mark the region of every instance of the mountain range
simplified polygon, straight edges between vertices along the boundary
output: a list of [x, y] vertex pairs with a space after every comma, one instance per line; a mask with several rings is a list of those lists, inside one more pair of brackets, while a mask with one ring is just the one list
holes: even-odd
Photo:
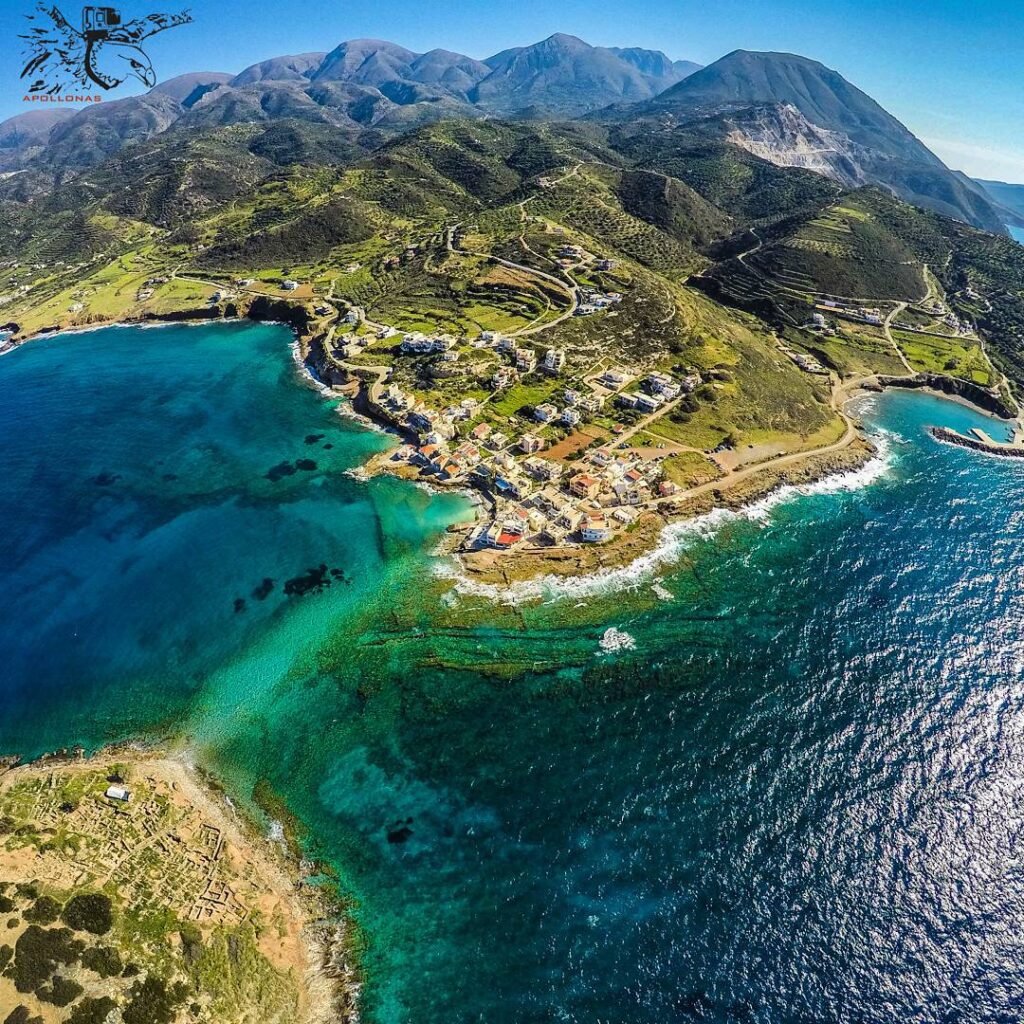
[[657, 133], [685, 125], [777, 165], [801, 167], [829, 177], [846, 187], [880, 184], [905, 200], [991, 231], [1003, 232], [1007, 212], [986, 187], [949, 168], [890, 113], [832, 69], [794, 54], [735, 51], [706, 67], [646, 49], [592, 46], [571, 35], [557, 34], [532, 45], [507, 49], [481, 61], [442, 48], [419, 54], [389, 41], [366, 39], [347, 41], [328, 51], [273, 57], [238, 73], [197, 72], [166, 81], [144, 95], [68, 111], [31, 111], [0, 124], [0, 172], [35, 171], [58, 180], [99, 164], [125, 147], [170, 130], [194, 131], [240, 124], [297, 121], [319, 124], [367, 149], [421, 124], [447, 119], [562, 120], [579, 117], [627, 131]]

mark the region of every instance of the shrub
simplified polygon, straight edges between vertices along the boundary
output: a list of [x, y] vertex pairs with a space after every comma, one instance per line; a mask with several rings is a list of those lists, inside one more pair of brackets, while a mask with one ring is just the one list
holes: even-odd
[[85, 991], [81, 985], [71, 980], [55, 975], [48, 987], [42, 987], [37, 990], [37, 996], [41, 1001], [50, 1003], [58, 1007], [66, 1007]]
[[182, 945], [182, 954], [187, 964], [191, 965], [196, 963], [201, 957], [203, 949], [202, 935], [198, 928], [190, 924], [184, 924], [179, 933]]
[[86, 997], [72, 1010], [66, 1024], [104, 1024], [107, 1018], [117, 1005], [113, 999], [105, 996], [98, 998]]
[[104, 979], [120, 975], [123, 969], [122, 960], [117, 950], [110, 947], [98, 946], [87, 949], [82, 955], [81, 959], [82, 965]]
[[9, 945], [5, 944], [0, 947], [0, 971], [3, 971], [11, 961], [14, 954], [14, 949]]
[[51, 924], [57, 920], [60, 915], [62, 905], [52, 897], [45, 895], [39, 898], [23, 915], [25, 920], [31, 923], [43, 925]]
[[45, 929], [33, 924], [28, 927], [18, 939], [16, 944], [13, 977], [18, 992], [32, 992], [49, 979], [58, 965], [69, 965], [77, 961], [85, 945], [74, 938], [72, 932], [68, 928]]
[[183, 983], [179, 982], [169, 986], [164, 980], [154, 977], [148, 977], [144, 981], [135, 983], [131, 989], [131, 1000], [122, 1012], [124, 1024], [172, 1024], [178, 1007], [188, 995], [188, 987]]
[[16, 909], [16, 905], [14, 901], [8, 897], [0, 894], [0, 913], [10, 913]]
[[65, 906], [62, 916], [65, 923], [75, 930], [83, 930], [98, 935], [104, 934], [111, 929], [113, 921], [111, 899], [103, 894], [93, 893], [73, 897]]
[[22, 1005], [15, 1008], [4, 1020], [4, 1024], [43, 1024], [43, 1019], [38, 1016], [32, 1017], [28, 1008]]

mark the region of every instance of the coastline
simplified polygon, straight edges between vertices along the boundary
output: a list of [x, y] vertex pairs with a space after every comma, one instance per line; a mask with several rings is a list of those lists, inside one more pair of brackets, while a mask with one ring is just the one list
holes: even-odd
[[[299, 1002], [295, 1019], [312, 1024], [359, 1024], [358, 1002], [362, 979], [355, 955], [354, 928], [342, 902], [325, 887], [306, 881], [318, 868], [303, 860], [290, 822], [279, 820], [287, 813], [282, 804], [274, 803], [270, 835], [236, 805], [210, 768], [198, 762], [189, 747], [130, 742], [104, 747], [88, 754], [81, 748], [59, 750], [22, 763], [18, 756], [0, 756], [0, 796], [17, 783], [45, 778], [50, 787], [54, 777], [63, 775], [75, 779], [94, 772], [123, 771], [129, 784], [142, 779], [161, 788], [162, 800], [180, 803], [221, 835], [225, 862], [240, 863], [260, 884], [248, 887], [263, 895], [259, 917], [268, 913], [266, 892], [271, 894], [277, 928], [267, 935], [269, 954], [300, 976], [295, 979]], [[37, 857], [30, 864], [32, 877], [13, 881], [48, 883]], [[82, 857], [75, 864], [76, 870], [84, 870]]]
[[[533, 582], [543, 591], [546, 580], [603, 575], [640, 563], [660, 549], [665, 532], [719, 512], [741, 512], [787, 487], [804, 487], [853, 473], [868, 465], [878, 452], [842, 411], [849, 427], [844, 440], [823, 450], [794, 453], [781, 465], [752, 466], [739, 479], [717, 481], [640, 510], [637, 521], [605, 543], [522, 548], [510, 551], [467, 547], [466, 538], [483, 523], [490, 506], [487, 494], [462, 482], [445, 483], [390, 465], [386, 454], [374, 457], [350, 472], [365, 480], [378, 474], [404, 478], [435, 493], [462, 493], [473, 508], [473, 520], [450, 526], [436, 553], [456, 561], [457, 571], [447, 574], [465, 589], [477, 585], [502, 589]], [[306, 307], [283, 300], [257, 299], [240, 314], [238, 308], [209, 307], [161, 316], [150, 315], [64, 329], [56, 333], [78, 333], [116, 326], [158, 327], [173, 324], [249, 320], [280, 323], [291, 329], [293, 358], [304, 380], [326, 398], [345, 396], [350, 402], [337, 407], [340, 415], [404, 442], [410, 439], [373, 400], [373, 381], [336, 363], [325, 350], [326, 331], [310, 332], [311, 314]], [[839, 410], [857, 397], [891, 389], [923, 391], [1006, 421], [1013, 415], [993, 394], [967, 382], [925, 373], [915, 377], [872, 376], [840, 385]], [[16, 346], [55, 332], [45, 330], [18, 340]]]
[[438, 569], [439, 577], [452, 581], [457, 591], [466, 596], [479, 596], [507, 604], [628, 589], [657, 582], [657, 571], [676, 561], [684, 543], [694, 536], [706, 536], [727, 521], [743, 518], [761, 519], [772, 507], [790, 497], [808, 493], [856, 489], [876, 479], [887, 467], [886, 452], [860, 439], [845, 450], [820, 457], [819, 461], [778, 470], [766, 469], [763, 474], [743, 482], [748, 486], [716, 491], [686, 502], [686, 507], [674, 515], [652, 513], [638, 521], [633, 530], [621, 536], [621, 542], [582, 548], [541, 549], [519, 555], [526, 565], [499, 557], [470, 567], [462, 557]]

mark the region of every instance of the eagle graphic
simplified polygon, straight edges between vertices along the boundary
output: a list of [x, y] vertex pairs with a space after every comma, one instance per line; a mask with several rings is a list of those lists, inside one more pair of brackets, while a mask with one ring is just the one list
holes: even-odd
[[56, 95], [67, 89], [91, 91], [95, 86], [108, 91], [133, 76], [149, 88], [156, 84], [155, 74], [149, 58], [139, 45], [144, 39], [166, 29], [192, 22], [191, 12], [187, 10], [179, 14], [156, 14], [122, 23], [119, 11], [108, 7], [84, 7], [81, 31], [73, 27], [57, 7], [40, 3], [28, 19], [31, 24], [30, 32], [19, 37], [25, 41], [26, 63], [20, 77], [29, 81], [28, 93]]

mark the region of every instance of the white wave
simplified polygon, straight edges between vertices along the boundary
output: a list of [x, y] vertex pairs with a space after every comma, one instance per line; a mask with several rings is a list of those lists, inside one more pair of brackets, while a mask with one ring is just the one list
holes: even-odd
[[625, 650], [636, 650], [636, 640], [631, 634], [613, 627], [609, 627], [602, 636], [599, 642], [600, 651], [599, 656]]
[[674, 601], [674, 594], [664, 586], [660, 577], [652, 582], [652, 590], [659, 600], [666, 601]]
[[568, 598], [581, 599], [615, 592], [636, 590], [645, 585], [665, 566], [674, 564], [688, 547], [697, 540], [710, 537], [727, 523], [745, 519], [760, 523], [767, 522], [772, 510], [784, 503], [799, 497], [856, 491], [880, 479], [891, 466], [891, 445], [885, 431], [872, 436], [879, 453], [858, 469], [834, 474], [808, 485], [784, 485], [769, 495], [738, 510], [719, 508], [697, 517], [668, 524], [662, 531], [656, 546], [627, 565], [576, 577], [548, 575], [509, 584], [483, 583], [469, 578], [459, 564], [449, 559], [434, 568], [438, 577], [453, 581], [455, 591], [463, 596], [484, 598], [500, 604], [513, 605], [538, 601], [548, 603]]

